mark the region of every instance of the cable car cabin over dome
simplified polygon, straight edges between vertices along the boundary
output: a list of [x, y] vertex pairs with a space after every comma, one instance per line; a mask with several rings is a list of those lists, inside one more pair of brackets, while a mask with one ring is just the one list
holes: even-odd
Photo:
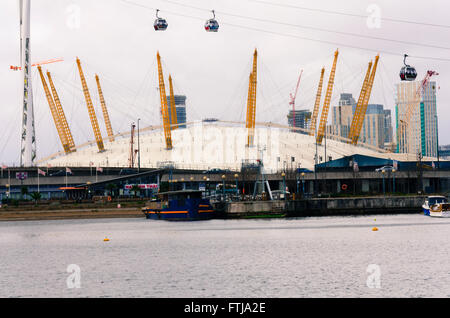
[[404, 57], [404, 65], [406, 65], [402, 67], [399, 74], [402, 81], [413, 81], [416, 79], [417, 75], [416, 69], [406, 64], [406, 57], [409, 55], [405, 54]]
[[205, 30], [208, 32], [217, 32], [219, 28], [219, 25], [217, 21], [213, 19], [209, 19], [205, 24]]
[[207, 20], [204, 27], [207, 32], [217, 32], [219, 28], [219, 25], [216, 19], [215, 18], [215, 13], [213, 9], [212, 12], [214, 16], [212, 19]]
[[167, 29], [168, 25], [167, 21], [165, 19], [158, 17], [159, 8], [158, 10], [157, 8], [156, 13], [156, 19], [154, 23], [154, 27], [155, 31], [163, 31]]
[[163, 31], [167, 29], [168, 25], [168, 24], [165, 19], [159, 18], [157, 19], [156, 19], [154, 23], [154, 27], [156, 31]]

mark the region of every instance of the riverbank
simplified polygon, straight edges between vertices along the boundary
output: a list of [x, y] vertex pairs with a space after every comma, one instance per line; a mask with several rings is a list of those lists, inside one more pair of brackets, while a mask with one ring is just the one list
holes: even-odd
[[84, 209], [62, 210], [52, 210], [30, 211], [4, 211], [0, 210], [0, 221], [21, 221], [44, 220], [82, 219], [116, 218], [132, 218], [145, 217], [139, 208], [95, 208], [93, 209]]
[[[391, 197], [356, 197], [334, 198], [317, 198], [294, 200], [219, 202], [212, 204], [217, 213], [217, 218], [224, 219], [269, 218], [325, 216], [392, 214], [420, 213], [422, 204], [426, 196], [393, 196]], [[115, 218], [133, 218], [144, 217], [141, 208], [145, 203], [139, 201], [125, 203], [119, 208], [112, 203], [97, 204], [87, 203], [77, 204], [43, 205], [0, 208], [0, 221], [41, 220], [76, 219]]]

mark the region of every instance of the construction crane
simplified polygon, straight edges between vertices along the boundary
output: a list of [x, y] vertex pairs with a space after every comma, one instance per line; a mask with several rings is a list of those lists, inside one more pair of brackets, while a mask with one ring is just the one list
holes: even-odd
[[339, 52], [336, 50], [334, 55], [334, 59], [332, 68], [330, 74], [324, 103], [322, 108], [322, 112], [316, 139], [316, 144], [321, 144], [322, 141], [325, 133], [326, 125], [328, 117], [329, 108], [331, 100], [334, 83], [335, 74], [338, 56]]
[[135, 161], [136, 157], [137, 152], [138, 154], [138, 149], [134, 149], [134, 138], [136, 125], [133, 123], [131, 126], [130, 143], [130, 147], [129, 160], [129, 168], [134, 168]]
[[253, 65], [252, 72], [249, 78], [249, 85], [247, 105], [247, 110], [246, 127], [248, 130], [248, 135], [247, 146], [249, 147], [253, 146], [254, 138], [255, 125], [256, 113], [256, 103], [257, 81], [257, 50], [255, 49], [253, 57]]
[[178, 128], [177, 114], [176, 111], [175, 100], [173, 86], [171, 75], [169, 75], [169, 79], [170, 97], [170, 103], [171, 117], [170, 115], [171, 123], [171, 129], [174, 130]]
[[290, 96], [290, 100], [289, 104], [292, 106], [293, 114], [292, 112], [293, 118], [293, 125], [294, 129], [296, 127], [295, 122], [295, 102], [297, 95], [301, 79], [303, 71], [304, 70], [301, 70], [296, 86], [294, 94], [291, 93]]
[[86, 103], [91, 123], [98, 148], [99, 152], [103, 152], [105, 150], [104, 147], [103, 140], [99, 127], [98, 122], [93, 105], [90, 95], [89, 91], [84, 75], [79, 58], [77, 56], [76, 60], [82, 85]]
[[166, 98], [164, 79], [163, 72], [161, 64], [161, 60], [159, 52], [157, 52], [158, 73], [159, 77], [159, 90], [160, 94], [161, 108], [163, 123], [164, 132], [166, 144], [166, 149], [169, 150], [173, 149], [172, 144], [171, 130], [170, 123], [169, 114], [167, 102], [167, 96]]
[[[32, 67], [37, 66], [54, 63], [59, 62], [65, 61], [61, 58], [53, 58], [55, 59], [51, 59], [35, 63], [31, 65]], [[21, 70], [21, 67], [19, 66], [12, 66], [11, 64], [10, 69], [16, 71]]]
[[[405, 145], [407, 137], [406, 135], [407, 127], [410, 123], [411, 117], [417, 108], [420, 103], [421, 98], [424, 90], [430, 79], [434, 75], [440, 75], [436, 71], [428, 70], [424, 78], [420, 84], [411, 98], [411, 102], [406, 106], [406, 110], [403, 114], [402, 119], [399, 119], [399, 125], [397, 128], [397, 134], [399, 137], [399, 144]], [[407, 149], [408, 154], [410, 149]], [[419, 139], [421, 143], [421, 139], [419, 138]]]
[[43, 74], [41, 66], [38, 66], [38, 69], [39, 73], [45, 93], [50, 109], [60, 140], [65, 153], [67, 154], [71, 152], [70, 147], [63, 128], [53, 99], [49, 89], [46, 82], [45, 78]]
[[66, 117], [63, 109], [58, 95], [54, 85], [53, 82], [51, 75], [49, 71], [47, 71], [47, 75], [51, 89], [58, 116], [63, 129], [64, 134], [67, 141], [69, 145], [71, 153], [72, 152], [76, 152], [75, 144], [73, 138], [73, 137], [66, 119]]
[[99, 77], [96, 73], [95, 77], [97, 85], [99, 96], [100, 101], [102, 109], [104, 120], [107, 131], [108, 136], [109, 138], [110, 143], [111, 142], [115, 141], [113, 131], [110, 119], [106, 105], [104, 97], [100, 83]]
[[309, 134], [310, 136], [314, 136], [316, 132], [316, 125], [319, 112], [320, 103], [322, 90], [323, 84], [323, 80], [324, 76], [325, 68], [322, 68], [318, 88], [316, 95], [315, 105], [311, 119], [311, 122]]

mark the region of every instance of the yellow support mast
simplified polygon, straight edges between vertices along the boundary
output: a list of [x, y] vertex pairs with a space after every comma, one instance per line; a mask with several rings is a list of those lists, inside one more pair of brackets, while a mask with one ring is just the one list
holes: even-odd
[[367, 91], [372, 65], [372, 61], [370, 61], [368, 65], [368, 67], [363, 83], [359, 97], [355, 111], [355, 113], [353, 116], [349, 134], [349, 138], [351, 143], [353, 143], [353, 136], [355, 135], [355, 131], [357, 127], [360, 120], [364, 98]]
[[170, 103], [171, 117], [170, 115], [171, 123], [171, 130], [174, 130], [178, 128], [177, 123], [178, 125], [177, 117], [175, 101], [173, 86], [171, 75], [169, 75], [169, 79], [170, 95]]
[[335, 74], [338, 56], [339, 52], [336, 50], [334, 55], [334, 59], [332, 68], [330, 74], [328, 83], [327, 90], [324, 102], [322, 109], [322, 112], [319, 127], [316, 139], [316, 144], [321, 144], [322, 141], [325, 133], [326, 125], [328, 117], [329, 108], [331, 100], [334, 83]]
[[247, 102], [246, 123], [246, 128], [250, 128], [251, 126], [251, 104], [252, 94], [253, 78], [253, 74], [251, 73], [250, 72], [249, 79], [248, 95]]
[[254, 136], [256, 116], [256, 104], [257, 82], [257, 50], [255, 49], [253, 57], [253, 67], [252, 72], [249, 79], [249, 88], [247, 106], [247, 113], [246, 128], [248, 128], [248, 135], [247, 146], [249, 147], [253, 146], [254, 140]]
[[157, 52], [158, 73], [159, 77], [159, 86], [161, 106], [162, 117], [166, 144], [166, 149], [171, 150], [172, 148], [172, 141], [170, 124], [168, 107], [167, 102], [167, 97], [165, 92], [165, 88], [163, 72], [161, 64], [161, 60], [159, 52]]
[[54, 101], [60, 122], [62, 126], [65, 137], [69, 145], [71, 153], [76, 151], [74, 142], [73, 137], [66, 119], [66, 117], [63, 109], [58, 95], [54, 85], [53, 82], [51, 75], [49, 71], [47, 71], [47, 75], [53, 96]]
[[312, 117], [311, 118], [311, 123], [309, 135], [314, 136], [316, 132], [317, 119], [318, 117], [320, 105], [321, 95], [322, 91], [325, 68], [322, 68], [319, 82], [318, 91], [317, 89], [315, 104]]
[[104, 147], [103, 140], [99, 127], [98, 122], [93, 105], [84, 75], [82, 70], [81, 63], [78, 56], [76, 60], [78, 68], [80, 77], [80, 78], [82, 85], [85, 98], [90, 118], [91, 123], [98, 148], [99, 152], [103, 152], [105, 150]]
[[362, 102], [360, 113], [357, 119], [353, 134], [351, 138], [352, 139], [351, 143], [354, 145], [357, 145], [361, 130], [361, 129], [363, 125], [366, 112], [370, 98], [376, 72], [379, 59], [379, 55], [375, 56], [375, 61], [373, 67], [371, 71], [369, 80], [367, 84], [367, 89], [364, 95], [363, 104]]
[[110, 119], [106, 105], [104, 97], [100, 83], [99, 77], [96, 73], [95, 77], [97, 85], [99, 96], [100, 101], [102, 109], [104, 120], [107, 131], [108, 136], [109, 138], [110, 143], [111, 142], [115, 141], [113, 131]]
[[44, 76], [42, 70], [41, 66], [38, 66], [38, 69], [42, 83], [45, 93], [51, 112], [61, 143], [66, 154], [70, 153], [70, 146], [65, 135], [56, 107], [49, 89]]

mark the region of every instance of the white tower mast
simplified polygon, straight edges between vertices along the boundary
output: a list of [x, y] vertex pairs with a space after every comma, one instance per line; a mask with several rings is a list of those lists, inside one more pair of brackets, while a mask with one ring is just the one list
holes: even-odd
[[21, 54], [21, 67], [23, 74], [23, 114], [22, 123], [21, 146], [21, 151], [20, 166], [32, 166], [36, 156], [36, 141], [35, 136], [34, 113], [31, 78], [30, 29], [30, 0], [19, 0], [20, 18]]

